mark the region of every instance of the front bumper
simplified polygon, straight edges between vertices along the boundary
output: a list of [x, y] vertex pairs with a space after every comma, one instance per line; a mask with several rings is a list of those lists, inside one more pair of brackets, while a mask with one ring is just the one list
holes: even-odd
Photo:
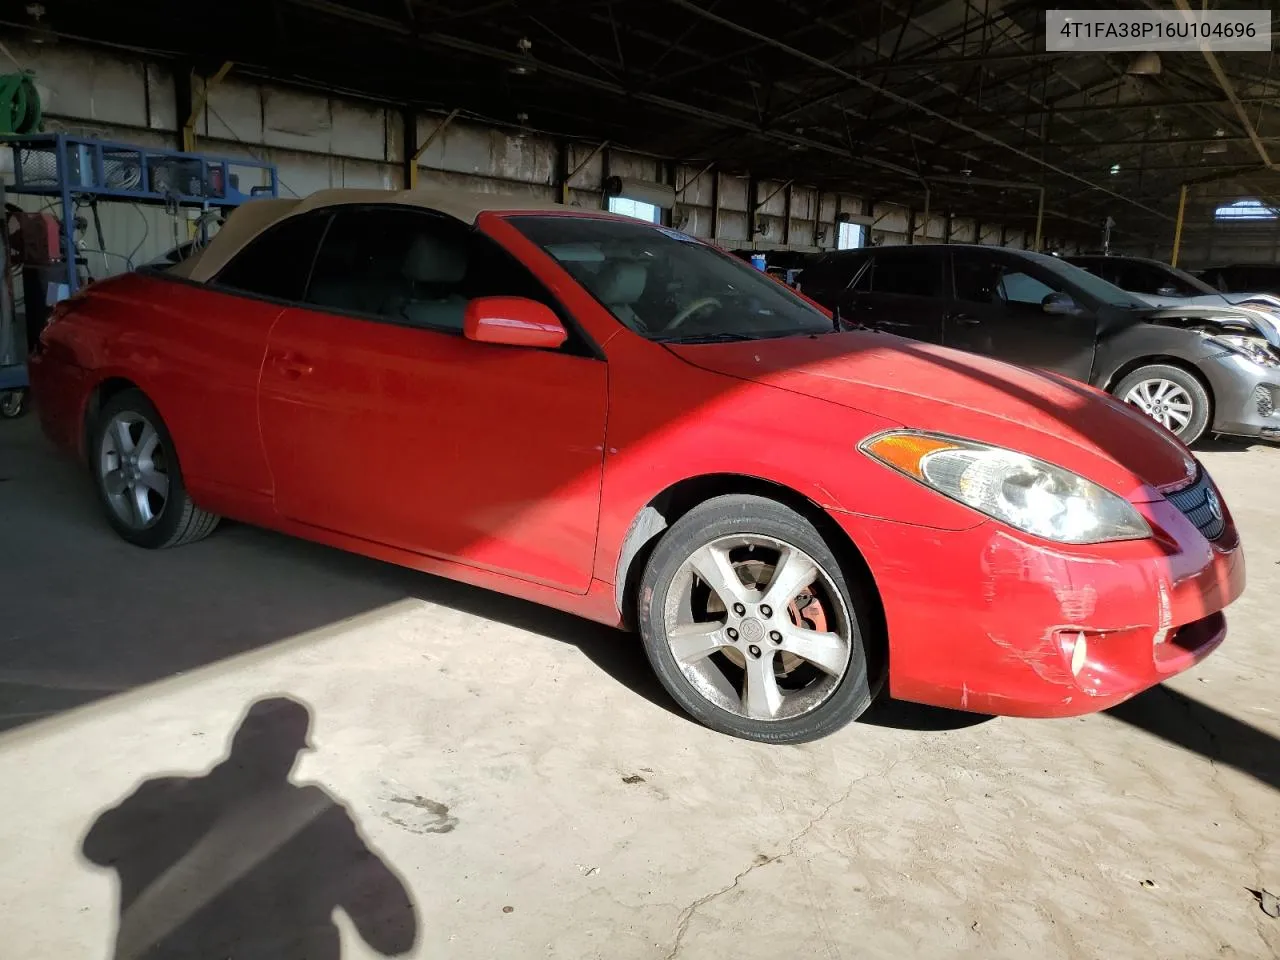
[[977, 712], [1032, 717], [1072, 716], [1106, 709], [1199, 662], [1226, 636], [1223, 609], [1243, 592], [1245, 580], [1244, 558], [1230, 517], [1224, 535], [1212, 545], [1171, 503], [1136, 504], [1156, 532], [1152, 539], [1088, 546], [1052, 544], [988, 521], [964, 531], [948, 532], [846, 514], [836, 518], [863, 551], [881, 594], [889, 637], [889, 689], [894, 698]]
[[1226, 353], [1200, 360], [1197, 365], [1208, 381], [1214, 398], [1213, 432], [1231, 435], [1264, 437], [1280, 439], [1280, 368], [1263, 366], [1239, 354]]

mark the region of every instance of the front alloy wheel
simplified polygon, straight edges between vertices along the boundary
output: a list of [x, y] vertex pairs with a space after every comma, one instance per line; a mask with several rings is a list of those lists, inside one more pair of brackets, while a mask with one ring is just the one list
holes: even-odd
[[1188, 445], [1195, 443], [1209, 428], [1212, 411], [1212, 400], [1204, 384], [1195, 376], [1183, 368], [1167, 364], [1151, 364], [1133, 371], [1114, 387], [1113, 392], [1116, 397], [1150, 416]]
[[800, 742], [829, 734], [859, 714], [870, 702], [863, 632], [841, 570], [826, 544], [807, 520], [777, 503], [762, 498], [737, 495], [717, 498], [694, 509], [667, 532], [649, 560], [641, 590], [640, 628], [649, 657], [664, 686], [689, 713], [712, 728], [741, 737], [772, 742]]

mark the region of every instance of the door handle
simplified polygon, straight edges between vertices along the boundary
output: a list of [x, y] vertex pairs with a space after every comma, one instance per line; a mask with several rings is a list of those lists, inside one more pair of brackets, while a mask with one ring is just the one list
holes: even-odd
[[968, 326], [976, 326], [982, 323], [981, 318], [962, 312], [957, 312], [949, 315], [944, 319]]
[[273, 360], [273, 366], [279, 374], [289, 379], [298, 379], [313, 372], [314, 367], [297, 354], [286, 352], [275, 356]]

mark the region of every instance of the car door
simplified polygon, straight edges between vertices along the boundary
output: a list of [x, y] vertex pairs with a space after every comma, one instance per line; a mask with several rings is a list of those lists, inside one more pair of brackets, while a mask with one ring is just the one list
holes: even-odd
[[1046, 313], [1043, 300], [1053, 293], [1067, 293], [1065, 283], [1030, 260], [995, 251], [956, 250], [952, 262], [955, 299], [944, 323], [944, 341], [947, 345], [1015, 363], [1049, 370], [1087, 381], [1092, 368], [1096, 339], [1096, 315], [1077, 300], [1075, 312], [1066, 315]]
[[847, 310], [842, 307], [842, 314], [867, 327], [922, 341], [940, 343], [943, 335], [943, 318], [949, 308], [945, 291], [945, 257], [941, 247], [879, 249], [873, 254], [871, 264], [858, 275], [850, 290]]
[[578, 337], [557, 351], [474, 342], [462, 336], [463, 316], [468, 300], [482, 296], [528, 296], [564, 311], [527, 270], [493, 241], [455, 220], [417, 208], [379, 206], [337, 209], [320, 249], [304, 304], [285, 310], [272, 331], [260, 391], [261, 430], [275, 481], [276, 509], [285, 516], [318, 527], [583, 593], [590, 583], [601, 485], [607, 392], [606, 366]]
[[[327, 215], [302, 214], [278, 221], [247, 243], [207, 284], [178, 283], [154, 305], [163, 312], [169, 349], [153, 361], [175, 385], [156, 400], [165, 405], [167, 423], [181, 445], [184, 475], [206, 498], [248, 494], [267, 500], [271, 495], [271, 478], [258, 434], [257, 392], [261, 369], [272, 326], [288, 302], [302, 298], [312, 261], [327, 221]], [[182, 402], [169, 403], [171, 395]]]

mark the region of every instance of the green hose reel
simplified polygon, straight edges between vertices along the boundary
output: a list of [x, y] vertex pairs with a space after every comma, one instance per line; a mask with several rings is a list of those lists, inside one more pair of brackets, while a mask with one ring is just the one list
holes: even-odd
[[19, 135], [37, 132], [41, 125], [41, 104], [32, 73], [0, 74], [0, 135]]

